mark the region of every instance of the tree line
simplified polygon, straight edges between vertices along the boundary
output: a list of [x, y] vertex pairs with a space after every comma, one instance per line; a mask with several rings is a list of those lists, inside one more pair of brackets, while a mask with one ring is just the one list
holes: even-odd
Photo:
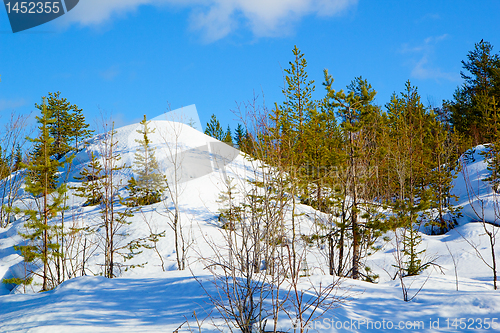
[[[296, 46], [293, 50], [293, 58], [285, 72], [284, 101], [270, 109], [259, 105], [256, 99], [242, 105], [238, 111], [244, 123], [232, 141], [229, 126], [225, 133], [214, 114], [208, 122], [205, 133], [243, 150], [255, 173], [248, 179], [225, 178], [226, 186], [220, 197], [219, 219], [225, 242], [224, 251], [213, 245], [214, 255], [203, 258], [213, 276], [218, 292], [208, 296], [226, 322], [247, 333], [253, 330], [278, 332], [278, 317], [283, 313], [296, 323], [296, 331], [305, 332], [308, 323], [318, 319], [324, 311], [337, 306], [345, 300], [338, 292], [341, 279], [346, 277], [374, 282], [379, 278], [366, 264], [368, 256], [378, 250], [374, 243], [389, 231], [393, 234], [394, 256], [393, 279], [399, 278], [404, 301], [412, 300], [406, 277], [415, 276], [436, 263], [425, 259], [419, 230], [432, 234], [442, 234], [454, 227], [461, 213], [452, 190], [452, 182], [463, 169], [462, 154], [479, 144], [487, 145], [486, 155], [491, 175], [485, 180], [498, 192], [500, 156], [497, 115], [500, 83], [500, 61], [489, 42], [480, 41], [463, 62], [463, 85], [457, 88], [452, 100], [443, 101], [440, 107], [424, 106], [417, 88], [407, 81], [400, 93], [394, 93], [384, 107], [375, 104], [376, 91], [365, 78], [357, 77], [343, 89], [337, 89], [328, 70], [324, 71], [325, 96], [318, 100], [311, 98], [316, 87], [308, 78], [306, 57]], [[488, 228], [483, 215], [482, 222], [491, 244], [492, 261], [479, 257], [493, 270], [493, 282], [496, 290], [495, 229]], [[319, 288], [307, 278], [313, 270], [329, 273], [333, 278]], [[311, 252], [324, 254], [318, 268], [309, 266]], [[305, 214], [301, 208], [304, 203], [316, 209], [313, 216]], [[303, 231], [301, 225], [312, 222], [311, 231]], [[265, 328], [271, 322], [272, 330]]]
[[[328, 70], [324, 71], [325, 96], [318, 100], [311, 98], [317, 86], [308, 78], [306, 57], [296, 46], [293, 50], [293, 58], [285, 72], [284, 101], [270, 109], [262, 108], [256, 112], [255, 102], [249, 102], [241, 113], [241, 119], [251, 120], [239, 126], [232, 142], [230, 128], [225, 133], [214, 114], [207, 124], [205, 133], [242, 149], [251, 158], [262, 161], [272, 168], [276, 181], [285, 181], [286, 185], [283, 194], [293, 209], [287, 222], [291, 223], [291, 235], [290, 246], [294, 247], [297, 235], [295, 207], [299, 204], [307, 204], [324, 213], [321, 230], [315, 237], [328, 246], [328, 267], [330, 274], [372, 280], [371, 270], [363, 264], [378, 236], [389, 230], [403, 230], [401, 238], [403, 252], [402, 275], [417, 275], [430, 264], [421, 261], [422, 251], [417, 248], [421, 238], [415, 230], [425, 230], [432, 234], [441, 234], [453, 228], [461, 212], [455, 203], [457, 199], [452, 193], [452, 182], [460, 169], [459, 158], [464, 152], [478, 144], [489, 144], [490, 161], [497, 161], [496, 144], [498, 140], [498, 101], [500, 97], [500, 56], [493, 53], [493, 45], [481, 40], [468, 54], [461, 73], [464, 83], [456, 89], [453, 99], [444, 101], [440, 107], [424, 106], [416, 87], [408, 80], [400, 93], [394, 93], [385, 106], [375, 104], [376, 91], [365, 78], [357, 77], [343, 89], [336, 89], [334, 79]], [[230, 216], [245, 210], [241, 207], [224, 207], [221, 212]], [[493, 174], [491, 182], [498, 182], [498, 163], [491, 166]], [[260, 199], [253, 202], [262, 204], [268, 201]], [[285, 186], [275, 184], [274, 189]], [[234, 222], [242, 218], [233, 216]], [[382, 214], [389, 209], [391, 214]]]

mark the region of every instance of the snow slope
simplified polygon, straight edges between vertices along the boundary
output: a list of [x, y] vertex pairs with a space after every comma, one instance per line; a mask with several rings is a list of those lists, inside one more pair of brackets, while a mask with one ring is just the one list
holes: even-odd
[[500, 225], [500, 195], [494, 191], [490, 183], [482, 180], [488, 177], [490, 173], [487, 169], [487, 162], [485, 159], [484, 154], [488, 151], [488, 147], [484, 145], [480, 145], [469, 150], [461, 157], [460, 162], [461, 167], [453, 184], [453, 194], [458, 197], [457, 205], [462, 207], [462, 217], [459, 221], [460, 225], [466, 223], [473, 221], [484, 221]]
[[[140, 237], [147, 232], [147, 220], [156, 231], [165, 231], [167, 236], [159, 240], [158, 249], [167, 271], [162, 270], [160, 257], [151, 251], [145, 251], [134, 259], [134, 263], [147, 263], [144, 267], [122, 272], [121, 278], [109, 280], [99, 276], [89, 276], [72, 279], [51, 291], [43, 293], [12, 294], [7, 285], [0, 285], [0, 332], [172, 332], [181, 326], [178, 332], [198, 331], [198, 322], [203, 332], [217, 331], [215, 324], [223, 323], [203, 290], [213, 292], [211, 284], [200, 285], [197, 280], [208, 281], [207, 272], [198, 260], [201, 254], [206, 255], [210, 250], [207, 240], [221, 241], [221, 230], [217, 217], [219, 193], [225, 190], [225, 181], [229, 176], [241, 184], [255, 176], [256, 167], [235, 150], [182, 123], [154, 119], [149, 125], [156, 130], [150, 137], [160, 166], [170, 179], [178, 173], [181, 216], [190, 247], [188, 251], [189, 270], [177, 272], [173, 233], [164, 214], [172, 205], [172, 198], [167, 196], [163, 202], [146, 207], [132, 218], [127, 230], [131, 237]], [[500, 297], [492, 286], [492, 272], [478, 257], [472, 243], [487, 261], [491, 258], [488, 240], [484, 233], [484, 227], [472, 213], [474, 205], [480, 204], [489, 220], [494, 218], [494, 193], [489, 185], [481, 181], [488, 173], [483, 157], [476, 152], [473, 160], [468, 161], [468, 177], [458, 176], [455, 182], [455, 189], [465, 213], [459, 226], [446, 234], [437, 236], [422, 235], [427, 258], [433, 259], [441, 268], [429, 269], [416, 278], [406, 278], [410, 296], [421, 290], [411, 302], [403, 302], [399, 281], [394, 279], [394, 241], [392, 233], [387, 234], [387, 239], [379, 241], [380, 250], [369, 257], [366, 263], [380, 276], [378, 284], [345, 279], [340, 292], [348, 296], [348, 301], [339, 308], [327, 311], [320, 321], [312, 324], [311, 331], [330, 332], [416, 331], [421, 332], [487, 332], [500, 331], [500, 324], [491, 325], [492, 318], [500, 323]], [[22, 240], [16, 233], [23, 228], [23, 220], [20, 216], [5, 229], [0, 229], [0, 278], [7, 278], [22, 273], [23, 265], [13, 246]], [[125, 165], [132, 165], [140, 136], [137, 132], [141, 125], [135, 124], [116, 129], [117, 149]], [[72, 166], [61, 175], [76, 183], [74, 178], [87, 163], [91, 152], [99, 156], [102, 136], [91, 139], [88, 148], [77, 155]], [[82, 207], [83, 199], [71, 196], [69, 202], [71, 209], [67, 214], [74, 214], [79, 222], [90, 224], [97, 220], [99, 212], [93, 207]], [[326, 260], [320, 251], [311, 250], [308, 263], [315, 274], [310, 278], [317, 286], [332, 279], [321, 272]], [[301, 232], [307, 234], [313, 227], [308, 217], [317, 213], [310, 207], [299, 205], [299, 211], [305, 213]], [[292, 331], [292, 321], [282, 315], [278, 326], [284, 331]], [[90, 264], [97, 273], [103, 254], [96, 253]], [[466, 183], [467, 177], [478, 195], [469, 201]], [[133, 171], [125, 170], [120, 176], [124, 188]], [[21, 191], [19, 205], [29, 205], [29, 198]], [[465, 318], [465, 330], [459, 320], [453, 318]]]

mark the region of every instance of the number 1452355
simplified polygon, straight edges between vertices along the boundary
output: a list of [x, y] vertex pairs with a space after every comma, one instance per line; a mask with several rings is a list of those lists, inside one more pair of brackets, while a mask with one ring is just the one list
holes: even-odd
[[56, 14], [62, 11], [60, 7], [61, 3], [60, 1], [48, 2], [37, 2], [17, 1], [9, 2], [5, 3], [8, 14], [13, 13], [20, 14], [18, 13], [25, 14], [52, 14], [50, 13]]

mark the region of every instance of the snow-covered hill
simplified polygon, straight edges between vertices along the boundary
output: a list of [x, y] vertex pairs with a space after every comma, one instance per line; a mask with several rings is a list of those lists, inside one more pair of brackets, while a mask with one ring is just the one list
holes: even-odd
[[[155, 130], [149, 137], [161, 170], [170, 180], [175, 179], [178, 198], [180, 204], [181, 220], [186, 222], [187, 233], [194, 238], [199, 231], [199, 223], [212, 225], [218, 210], [218, 194], [223, 190], [225, 177], [234, 177], [235, 171], [244, 178], [248, 166], [243, 156], [236, 150], [182, 123], [158, 120], [149, 123], [150, 128]], [[171, 257], [174, 250], [170, 240], [172, 231], [163, 215], [173, 204], [168, 192], [164, 201], [141, 210], [131, 220], [132, 224], [127, 231], [132, 239], [143, 233], [148, 228], [143, 221], [147, 218], [154, 230], [166, 231], [166, 235], [157, 243], [164, 257], [166, 266], [173, 267], [175, 262]], [[24, 267], [21, 263], [21, 259], [11, 247], [22, 240], [15, 234], [23, 229], [24, 219], [18, 214], [19, 220], [8, 227], [2, 235], [1, 241], [0, 277], [7, 278], [22, 274]], [[136, 131], [142, 129], [142, 124], [133, 124], [115, 130], [113, 140], [117, 142], [115, 150], [120, 156], [119, 165], [132, 166], [138, 146], [137, 140], [141, 139], [141, 135]], [[75, 179], [83, 168], [89, 164], [91, 154], [96, 155], [103, 165], [101, 142], [105, 135], [98, 135], [89, 141], [88, 147], [76, 155], [71, 166], [60, 175], [60, 179], [69, 179], [69, 188], [80, 185]], [[85, 199], [74, 195], [75, 190], [71, 189], [67, 203], [71, 209], [65, 216], [89, 225], [100, 217], [97, 206], [83, 207]], [[121, 192], [125, 191], [128, 179], [133, 175], [132, 168], [127, 168], [116, 174], [116, 182], [121, 184]], [[21, 207], [31, 206], [32, 201], [21, 185], [18, 195], [19, 200], [14, 204]], [[139, 256], [136, 260], [137, 263], [148, 261], [150, 267], [159, 267], [159, 263], [147, 253], [147, 258]], [[5, 286], [1, 284], [1, 290], [5, 293]], [[16, 177], [23, 177], [20, 173]]]
[[[0, 332], [172, 332], [180, 327], [179, 332], [197, 332], [199, 324], [203, 332], [218, 331], [214, 324], [223, 324], [205, 292], [215, 292], [211, 283], [200, 285], [199, 281], [210, 279], [199, 258], [211, 252], [210, 241], [222, 242], [220, 223], [217, 219], [220, 193], [227, 190], [227, 179], [233, 179], [242, 187], [260, 171], [236, 150], [184, 124], [157, 119], [149, 124], [156, 132], [149, 137], [162, 171], [171, 180], [176, 178], [181, 219], [188, 247], [187, 258], [189, 269], [177, 272], [174, 233], [167, 216], [175, 198], [168, 193], [162, 202], [146, 207], [135, 213], [126, 229], [129, 238], [142, 237], [152, 230], [166, 233], [156, 245], [156, 250], [146, 250], [130, 262], [144, 266], [121, 272], [120, 278], [108, 279], [98, 276], [87, 276], [71, 279], [50, 292], [12, 295], [10, 286], [0, 285]], [[402, 301], [400, 281], [394, 279], [394, 240], [391, 232], [378, 242], [380, 250], [369, 257], [366, 264], [380, 277], [378, 284], [345, 279], [339, 292], [348, 294], [348, 301], [338, 309], [329, 310], [318, 323], [312, 323], [311, 331], [330, 332], [416, 331], [420, 332], [453, 331], [490, 332], [500, 330], [500, 296], [493, 290], [491, 269], [478, 257], [478, 251], [488, 263], [492, 256], [484, 227], [472, 213], [479, 204], [488, 221], [495, 221], [495, 192], [482, 179], [488, 174], [484, 157], [476, 152], [468, 162], [466, 172], [462, 172], [455, 181], [455, 190], [464, 213], [459, 226], [446, 234], [437, 236], [423, 235], [422, 249], [426, 249], [425, 256], [439, 265], [414, 278], [405, 278], [411, 296], [422, 288], [412, 302]], [[24, 264], [13, 246], [22, 242], [18, 232], [23, 230], [24, 219], [17, 215], [17, 220], [0, 230], [0, 279], [23, 274]], [[116, 150], [121, 156], [120, 163], [131, 166], [138, 146], [140, 123], [116, 129], [114, 138], [118, 143]], [[79, 185], [75, 178], [89, 162], [91, 152], [100, 157], [102, 135], [90, 139], [88, 148], [77, 155], [71, 167], [61, 173], [61, 179], [70, 179], [70, 185]], [[76, 223], [90, 225], [99, 219], [100, 212], [95, 206], [83, 207], [84, 199], [71, 194], [68, 199], [69, 211], [65, 213]], [[332, 279], [318, 268], [326, 262], [322, 251], [311, 249], [307, 259], [315, 286]], [[320, 214], [307, 206], [299, 205], [302, 233], [306, 234], [314, 227], [310, 216]], [[98, 274], [103, 253], [96, 251], [88, 262], [88, 269]], [[129, 168], [119, 174], [122, 184], [122, 192], [126, 194], [126, 182], [133, 173]], [[279, 327], [285, 331], [293, 331], [292, 321], [281, 316]], [[20, 189], [18, 205], [30, 205], [30, 198]], [[465, 184], [471, 184], [477, 194], [472, 199]], [[496, 227], [489, 226], [489, 230], [498, 231]]]

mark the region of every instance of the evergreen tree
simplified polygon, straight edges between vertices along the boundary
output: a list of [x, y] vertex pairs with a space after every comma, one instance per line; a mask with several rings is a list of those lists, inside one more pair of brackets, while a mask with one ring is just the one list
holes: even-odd
[[[37, 203], [36, 209], [28, 209], [23, 212], [28, 217], [25, 226], [28, 232], [19, 234], [27, 241], [25, 245], [16, 246], [27, 263], [35, 263], [41, 261], [43, 268], [41, 276], [43, 280], [42, 291], [48, 290], [57, 285], [48, 267], [60, 254], [57, 238], [60, 231], [58, 226], [49, 224], [50, 220], [63, 210], [63, 201], [66, 191], [66, 185], [55, 186], [56, 172], [63, 163], [51, 158], [54, 139], [50, 135], [50, 125], [53, 121], [53, 117], [44, 100], [41, 106], [41, 116], [36, 116], [39, 124], [39, 138], [29, 140], [34, 143], [37, 154], [27, 165], [23, 165], [26, 169], [26, 191], [31, 194]], [[27, 276], [22, 283], [29, 283], [31, 279]]]
[[[342, 172], [340, 170], [345, 160], [342, 159], [341, 147], [343, 142], [342, 135], [333, 110], [328, 104], [328, 99], [318, 102], [318, 108], [310, 109], [309, 119], [305, 126], [304, 137], [303, 139], [306, 143], [305, 158], [307, 162], [302, 174], [305, 178], [307, 186], [305, 186], [307, 200], [307, 204], [329, 216], [327, 226], [324, 231], [326, 235], [322, 236], [328, 240], [328, 262], [330, 274], [343, 276], [344, 242], [347, 230], [346, 215], [342, 213], [347, 199], [344, 186], [345, 182], [340, 180]], [[335, 234], [339, 235], [337, 244], [339, 251], [338, 257], [335, 253], [336, 244], [334, 240]], [[335, 267], [335, 258], [338, 258], [338, 268]]]
[[411, 207], [421, 201], [426, 196], [424, 192], [428, 191], [428, 179], [430, 167], [433, 163], [431, 157], [432, 148], [430, 144], [430, 129], [436, 124], [434, 115], [429, 113], [427, 109], [422, 105], [417, 89], [408, 81], [405, 86], [405, 91], [400, 96], [394, 95], [391, 100], [386, 106], [388, 111], [390, 125], [391, 129], [393, 165], [398, 181], [397, 199], [410, 202]]
[[[404, 91], [398, 96], [394, 94], [390, 102], [386, 105], [388, 112], [391, 131], [391, 155], [393, 168], [392, 173], [395, 180], [393, 210], [394, 215], [392, 219], [395, 228], [402, 228], [403, 236], [402, 242], [403, 246], [402, 254], [406, 259], [404, 267], [399, 267], [400, 271], [404, 271], [408, 275], [417, 275], [424, 269], [419, 258], [424, 251], [417, 251], [418, 244], [422, 241], [417, 231], [427, 216], [432, 203], [432, 194], [429, 187], [430, 180], [433, 176], [432, 171], [435, 165], [432, 158], [431, 131], [432, 126], [436, 124], [434, 114], [428, 112], [421, 102], [417, 89], [407, 80]], [[436, 203], [440, 209], [445, 209], [444, 203], [438, 203], [444, 196], [445, 187], [444, 173], [439, 173], [435, 187], [442, 190], [440, 195], [436, 195]]]
[[256, 145], [256, 141], [252, 135], [247, 131], [245, 131], [245, 135], [241, 143], [241, 147], [240, 150], [247, 154], [252, 155], [255, 153]]
[[360, 77], [355, 79], [348, 88], [347, 93], [342, 90], [336, 92], [333, 88], [333, 79], [325, 69], [325, 84], [329, 106], [337, 110], [337, 114], [341, 121], [341, 126], [344, 137], [344, 141], [341, 158], [346, 161], [346, 183], [345, 194], [350, 196], [349, 205], [343, 200], [342, 211], [349, 210], [344, 214], [348, 215], [352, 234], [352, 262], [351, 275], [353, 279], [358, 279], [361, 274], [361, 259], [364, 233], [361, 229], [360, 218], [371, 219], [368, 209], [360, 216], [363, 206], [363, 201], [367, 199], [365, 189], [366, 182], [370, 180], [370, 168], [373, 161], [374, 134], [371, 126], [381, 110], [373, 104], [376, 93], [368, 82]]
[[224, 141], [224, 132], [220, 124], [215, 115], [216, 114], [212, 114], [210, 121], [207, 123], [206, 128], [204, 133], [220, 141]]
[[457, 207], [458, 196], [452, 194], [453, 185], [453, 181], [457, 176], [457, 172], [459, 156], [457, 148], [459, 147], [457, 135], [448, 129], [446, 124], [442, 123], [438, 118], [436, 113], [431, 113], [431, 119], [429, 124], [430, 130], [426, 130], [429, 137], [427, 144], [431, 147], [428, 165], [428, 175], [426, 181], [430, 189], [430, 208], [437, 212], [437, 216], [431, 218], [427, 225], [431, 227], [431, 233], [437, 233], [442, 234], [453, 228], [456, 223], [456, 219], [461, 215], [460, 211], [462, 207]]
[[19, 144], [16, 146], [16, 150], [14, 160], [13, 171], [16, 171], [20, 169], [23, 161], [22, 150], [21, 152], [21, 147]]
[[[51, 158], [53, 151], [53, 141], [51, 141], [45, 145], [36, 145], [30, 153], [29, 160], [28, 164], [31, 163], [39, 164], [44, 163], [45, 153], [52, 154], [48, 156]], [[56, 188], [57, 176], [57, 171], [58, 165], [54, 163], [47, 166], [51, 168], [50, 172], [46, 172], [45, 174], [37, 173], [32, 174], [32, 178], [44, 177], [37, 180], [42, 182], [48, 186], [48, 188], [52, 190]], [[44, 152], [44, 150], [45, 149], [48, 151]]]
[[233, 183], [233, 179], [228, 178], [226, 182], [227, 189], [221, 192], [219, 196], [218, 202], [221, 206], [219, 209], [219, 221], [222, 223], [221, 228], [229, 230], [234, 231], [237, 225], [237, 223], [241, 222], [241, 207], [236, 203], [235, 198], [237, 194], [236, 187]]
[[408, 276], [413, 276], [418, 275], [429, 265], [422, 265], [421, 257], [425, 250], [419, 250], [418, 248], [422, 241], [422, 237], [420, 236], [419, 232], [412, 227], [408, 227], [404, 233], [403, 244], [403, 253], [406, 258], [404, 270]]
[[229, 124], [223, 141], [224, 142], [229, 145], [232, 146], [233, 146], [232, 134], [231, 133], [230, 127]]
[[[90, 136], [93, 131], [88, 130], [89, 125], [85, 123], [85, 119], [80, 108], [76, 105], [70, 103], [67, 99], [60, 96], [60, 92], [50, 93], [47, 99], [47, 109], [49, 110], [54, 121], [51, 121], [49, 125], [49, 130], [50, 134], [54, 139], [52, 156], [53, 155], [57, 160], [73, 149], [79, 149], [79, 143]], [[41, 110], [42, 105], [36, 104], [36, 107]]]
[[166, 190], [167, 184], [165, 176], [160, 173], [159, 166], [155, 156], [154, 148], [150, 144], [151, 142], [148, 135], [154, 133], [155, 129], [151, 129], [145, 115], [142, 121], [141, 120], [142, 129], [136, 131], [143, 136], [140, 140], [134, 140], [140, 145], [136, 153], [133, 167], [133, 171], [137, 174], [137, 179], [133, 177], [129, 182], [129, 189], [131, 193], [131, 199], [133, 205], [149, 205], [161, 201], [163, 193]]
[[297, 134], [297, 141], [300, 142], [304, 132], [304, 127], [310, 112], [315, 108], [315, 102], [313, 101], [311, 96], [315, 89], [314, 82], [313, 80], [308, 80], [308, 75], [306, 71], [307, 63], [303, 53], [295, 46], [293, 50], [294, 61], [289, 62], [290, 68], [285, 69], [286, 77], [286, 89], [282, 90], [286, 98], [284, 103], [284, 107], [291, 123], [291, 126]]
[[244, 128], [241, 124], [238, 124], [237, 129], [236, 127], [235, 134], [233, 140], [233, 141], [238, 149], [243, 150], [243, 142], [245, 138], [246, 134], [246, 132]]
[[286, 86], [282, 91], [286, 99], [281, 106], [276, 105], [270, 118], [273, 125], [271, 129], [272, 134], [279, 145], [282, 163], [287, 168], [295, 168], [294, 174], [299, 169], [304, 161], [303, 154], [306, 148], [306, 144], [303, 139], [306, 124], [312, 110], [316, 108], [316, 104], [312, 98], [312, 94], [315, 90], [314, 81], [308, 80], [307, 67], [307, 62], [302, 52], [295, 46], [292, 52], [295, 58], [293, 61], [289, 62], [290, 68], [285, 69], [286, 77]]
[[291, 249], [290, 274], [294, 277], [298, 277], [300, 263], [297, 258], [296, 238], [298, 229], [296, 210], [298, 197], [307, 193], [307, 184], [301, 176], [303, 167], [307, 162], [304, 157], [307, 144], [304, 139], [305, 126], [311, 111], [316, 108], [316, 103], [312, 99], [312, 93], [315, 89], [313, 81], [308, 79], [307, 69], [307, 62], [302, 52], [295, 46], [293, 50], [294, 60], [289, 62], [290, 68], [285, 69], [286, 74], [285, 78], [286, 82], [283, 92], [285, 100], [281, 106], [276, 105], [270, 118], [272, 124], [268, 138], [278, 150], [278, 160], [272, 161], [288, 176], [289, 187], [291, 199]]
[[488, 109], [493, 97], [500, 101], [500, 56], [497, 54], [493, 54], [493, 46], [488, 42], [482, 41], [475, 44], [474, 50], [469, 52], [467, 56], [467, 61], [462, 61], [463, 68], [467, 72], [461, 71], [461, 77], [465, 80], [464, 84], [456, 89], [453, 101], [447, 101], [444, 105], [446, 109], [450, 112], [453, 125], [456, 132], [462, 134], [471, 142], [475, 145], [482, 143], [486, 143], [491, 140], [488, 136], [486, 129], [486, 121]]
[[[55, 93], [49, 93], [49, 97], [47, 99], [47, 104], [45, 107], [49, 110], [52, 120], [48, 126], [50, 135], [53, 139], [53, 148], [52, 155], [59, 159], [70, 150], [68, 143], [68, 137], [71, 130], [70, 113], [69, 115], [70, 103], [65, 100], [67, 99], [60, 98], [60, 92]], [[45, 106], [36, 104], [36, 106], [40, 111]]]
[[403, 202], [397, 202], [394, 208], [395, 215], [392, 218], [393, 222], [401, 228], [395, 231], [396, 233], [401, 232], [402, 236], [400, 240], [396, 238], [396, 241], [401, 241], [402, 249], [397, 244], [397, 249], [401, 252], [400, 261], [393, 267], [396, 267], [402, 276], [413, 276], [418, 275], [430, 265], [429, 263], [422, 264], [421, 258], [426, 249], [419, 249], [419, 247], [422, 242], [422, 238], [419, 232], [411, 222], [418, 210], [409, 206]]
[[330, 178], [332, 170], [339, 165], [339, 160], [338, 151], [342, 141], [342, 136], [334, 114], [334, 110], [328, 107], [328, 101], [325, 99], [318, 103], [319, 108], [312, 108], [309, 110], [308, 121], [304, 127], [304, 131], [303, 140], [306, 144], [304, 155], [306, 161], [305, 165], [302, 169], [302, 176], [306, 178], [306, 183], [305, 190], [308, 203], [317, 209], [324, 212], [330, 212], [328, 198], [327, 198], [333, 189], [333, 185]]
[[71, 142], [70, 142], [76, 151], [79, 151], [82, 147], [81, 148], [82, 143], [92, 135], [94, 131], [89, 129], [89, 124], [87, 124], [85, 118], [83, 114], [83, 110], [78, 108], [74, 105], [72, 106], [73, 114], [71, 114], [71, 130], [70, 134]]

